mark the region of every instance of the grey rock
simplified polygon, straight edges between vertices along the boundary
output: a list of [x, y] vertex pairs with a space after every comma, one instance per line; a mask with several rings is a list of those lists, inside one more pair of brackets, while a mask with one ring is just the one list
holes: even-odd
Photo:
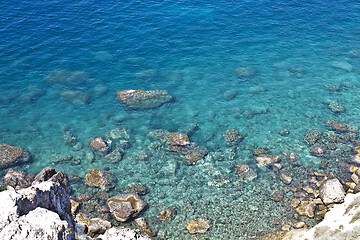
[[34, 179], [34, 176], [31, 174], [26, 174], [25, 172], [21, 172], [9, 170], [6, 174], [3, 179], [5, 184], [10, 186], [17, 190], [29, 187], [32, 183]]
[[343, 187], [339, 180], [335, 178], [331, 179], [329, 179], [323, 182], [320, 186], [319, 192], [319, 196], [324, 203], [324, 204], [339, 203], [343, 202], [345, 197], [345, 192]]

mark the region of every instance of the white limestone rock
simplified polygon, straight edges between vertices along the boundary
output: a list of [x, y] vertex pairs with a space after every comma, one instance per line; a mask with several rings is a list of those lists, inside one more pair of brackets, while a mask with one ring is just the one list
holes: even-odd
[[16, 219], [5, 226], [0, 230], [0, 239], [11, 239], [15, 240], [32, 239], [49, 239], [58, 240], [73, 239], [73, 236], [68, 232], [69, 227], [68, 223], [60, 219], [59, 215], [56, 213], [43, 208], [37, 208], [29, 212], [28, 214]]
[[120, 228], [111, 228], [106, 231], [103, 235], [99, 235], [97, 239], [100, 240], [120, 240], [118, 239], [125, 240], [151, 240], [151, 239], [147, 237], [142, 235], [138, 229], [136, 230], [126, 228], [122, 227], [118, 227]]

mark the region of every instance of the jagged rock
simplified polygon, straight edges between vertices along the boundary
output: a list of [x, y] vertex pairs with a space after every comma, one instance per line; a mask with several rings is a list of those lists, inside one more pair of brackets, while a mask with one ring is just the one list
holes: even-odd
[[324, 204], [339, 203], [343, 202], [345, 197], [345, 191], [342, 185], [338, 179], [334, 178], [333, 179], [329, 179], [324, 181], [320, 186], [319, 193], [319, 195]]
[[74, 239], [74, 235], [69, 230], [69, 225], [67, 221], [61, 220], [58, 214], [43, 208], [39, 207], [16, 219], [14, 219], [0, 229], [0, 239], [25, 239], [40, 240], [44, 239], [61, 240], [69, 240]]
[[235, 174], [239, 176], [243, 181], [250, 181], [256, 178], [257, 178], [257, 174], [255, 170], [248, 165], [245, 165], [240, 163], [236, 165]]
[[51, 84], [59, 84], [71, 86], [78, 85], [82, 85], [93, 78], [91, 74], [85, 72], [79, 71], [56, 70], [53, 70], [45, 77], [45, 81], [46, 81]]
[[[27, 188], [19, 190], [17, 192], [9, 190], [0, 192], [0, 198], [2, 202], [0, 206], [0, 236], [10, 236], [6, 234], [11, 234], [15, 237], [12, 239], [22, 239], [17, 237], [29, 235], [35, 237], [30, 239], [44, 239], [43, 236], [56, 236], [48, 239], [67, 239], [60, 236], [66, 237], [70, 234], [68, 230], [74, 228], [74, 221], [70, 211], [71, 206], [69, 196], [65, 188], [59, 182], [45, 181]], [[0, 237], [2, 239], [11, 239], [13, 238]], [[26, 234], [24, 235], [17, 235], [19, 234]]]
[[122, 91], [117, 91], [117, 95], [118, 99], [122, 104], [131, 109], [149, 109], [156, 108], [166, 103], [171, 101], [173, 98], [166, 90], [153, 90], [149, 91], [137, 90], [124, 90]]
[[315, 215], [316, 203], [312, 201], [302, 201], [298, 207], [297, 206], [296, 210], [300, 215], [310, 217], [308, 218], [313, 218]]
[[111, 228], [111, 223], [108, 221], [98, 218], [95, 218], [91, 219], [88, 225], [88, 231], [93, 234], [101, 234], [105, 233], [107, 229]]
[[157, 217], [160, 221], [164, 221], [163, 222], [171, 220], [172, 216], [175, 214], [175, 209], [173, 208], [166, 208], [168, 209], [162, 210], [159, 214], [158, 212]]
[[261, 154], [253, 157], [255, 162], [259, 167], [271, 165], [280, 161], [280, 158], [278, 156], [269, 154]]
[[223, 132], [222, 135], [226, 143], [231, 146], [239, 144], [243, 139], [244, 137], [241, 133], [236, 130], [237, 129], [231, 128], [233, 129], [229, 129]]
[[94, 187], [98, 187], [103, 188], [105, 189], [110, 187], [112, 183], [112, 178], [110, 173], [106, 171], [100, 170], [93, 168], [85, 175], [85, 182], [89, 185]]
[[24, 172], [21, 172], [9, 170], [6, 174], [3, 179], [5, 184], [10, 186], [17, 190], [29, 187], [32, 183], [34, 179], [34, 177], [32, 174], [28, 174]]
[[198, 218], [200, 219], [195, 219], [189, 222], [186, 228], [187, 228], [188, 231], [193, 234], [196, 233], [204, 233], [210, 228], [209, 221], [204, 219]]
[[75, 105], [84, 105], [89, 104], [91, 100], [91, 96], [87, 93], [79, 90], [63, 90], [60, 94], [60, 95], [62, 99]]
[[74, 216], [77, 211], [79, 207], [80, 203], [74, 200], [70, 199], [71, 207], [71, 212]]
[[54, 168], [49, 166], [42, 169], [42, 171], [38, 174], [36, 175], [33, 182], [32, 183], [33, 185], [46, 181], [56, 182], [63, 186], [66, 190], [67, 186], [67, 182], [68, 183], [66, 175], [60, 171], [58, 172], [56, 172]]
[[126, 194], [121, 194], [108, 199], [107, 202], [108, 208], [109, 206], [110, 211], [118, 221], [123, 222], [124, 222], [133, 217], [134, 217], [142, 210], [146, 207], [147, 203], [142, 200], [137, 194], [133, 193], [130, 193]]
[[138, 218], [134, 220], [137, 225], [142, 233], [150, 237], [151, 237], [155, 236], [155, 232], [153, 231], [148, 223], [148, 222], [145, 218], [141, 217], [142, 218]]
[[4, 143], [0, 143], [0, 169], [6, 168], [12, 166], [23, 163], [28, 162], [30, 159], [30, 154], [25, 150], [21, 148], [9, 145]]
[[134, 230], [122, 227], [118, 227], [120, 228], [111, 228], [106, 231], [105, 234], [101, 235], [98, 236], [98, 239], [105, 240], [147, 240], [151, 240], [149, 237], [145, 236], [143, 236], [140, 232], [140, 230]]

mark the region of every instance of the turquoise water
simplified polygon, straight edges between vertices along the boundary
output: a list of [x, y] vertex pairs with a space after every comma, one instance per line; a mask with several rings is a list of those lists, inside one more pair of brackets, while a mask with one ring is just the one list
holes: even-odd
[[[285, 151], [299, 154], [301, 165], [317, 168], [322, 159], [310, 155], [303, 137], [306, 132], [314, 129], [325, 131], [325, 121], [332, 119], [357, 126], [360, 119], [359, 103], [360, 29], [360, 4], [355, 1], [326, 2], [322, 1], [163, 1], [146, 1], [104, 2], [84, 0], [80, 1], [11, 1], [0, 3], [0, 119], [0, 141], [26, 149], [33, 155], [33, 162], [16, 167], [34, 173], [51, 164], [58, 170], [83, 177], [92, 167], [109, 170], [117, 177], [116, 186], [109, 194], [117, 194], [123, 186], [137, 181], [148, 187], [149, 193], [143, 197], [150, 205], [143, 215], [152, 220], [155, 229], [167, 231], [166, 239], [185, 239], [190, 237], [185, 228], [187, 221], [200, 217], [211, 219], [211, 229], [203, 236], [213, 239], [226, 237], [233, 239], [249, 236], [255, 232], [275, 230], [274, 219], [286, 222], [288, 216], [281, 204], [269, 200], [268, 196], [276, 189], [286, 190], [273, 171], [257, 169], [259, 178], [249, 184], [240, 183], [234, 175], [235, 165], [240, 162], [256, 167], [252, 159], [252, 150], [257, 147], [265, 147], [275, 154]], [[190, 139], [209, 150], [208, 157], [193, 166], [186, 165], [179, 155], [156, 150], [149, 134], [154, 128], [175, 132], [184, 131], [194, 124], [198, 127], [189, 135]], [[106, 137], [109, 131], [119, 127], [128, 129], [131, 147], [125, 150], [125, 157], [118, 163], [110, 163], [103, 158], [94, 158], [88, 142], [98, 136]], [[127, 110], [116, 99], [116, 91], [125, 89], [166, 89], [176, 100], [152, 110]], [[91, 75], [79, 83], [71, 82], [51, 84], [45, 80], [48, 73], [59, 70], [86, 72]], [[246, 136], [238, 148], [227, 148], [220, 133], [234, 127]], [[165, 206], [177, 206], [178, 214], [175, 220], [166, 225], [156, 222], [156, 214]], [[87, 102], [76, 100], [67, 101], [60, 95], [63, 90], [78, 90], [90, 96]], [[64, 128], [73, 133], [80, 143], [74, 148], [65, 144], [63, 138]], [[237, 78], [236, 69], [240, 67], [250, 67], [256, 71], [253, 77]], [[333, 113], [327, 106], [328, 101], [338, 102], [347, 110], [342, 113]], [[77, 161], [56, 162], [57, 157], [71, 154]], [[96, 190], [78, 184], [74, 194]], [[146, 160], [139, 160], [138, 154], [146, 152], [151, 156]], [[225, 182], [213, 185], [214, 176], [220, 176]], [[289, 130], [287, 136], [278, 133], [285, 129]], [[288, 191], [285, 201], [292, 198]], [[218, 154], [223, 157], [209, 157]]]

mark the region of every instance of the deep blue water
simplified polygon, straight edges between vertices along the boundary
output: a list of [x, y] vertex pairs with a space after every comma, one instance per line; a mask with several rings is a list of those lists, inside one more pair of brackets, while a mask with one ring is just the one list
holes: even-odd
[[[268, 147], [272, 152], [289, 151], [301, 155], [301, 165], [315, 167], [322, 160], [311, 156], [303, 139], [305, 132], [314, 129], [325, 130], [324, 122], [331, 119], [359, 126], [360, 118], [359, 104], [360, 30], [360, 4], [356, 1], [210, 1], [85, 1], [2, 1], [0, 7], [0, 141], [27, 149], [33, 156], [34, 161], [18, 168], [35, 173], [50, 164], [68, 173], [76, 173], [82, 177], [93, 167], [111, 169], [115, 175], [120, 175], [117, 184], [123, 186], [133, 182], [140, 182], [154, 189], [146, 199], [154, 204], [180, 205], [191, 199], [194, 205], [201, 204], [201, 198], [211, 201], [222, 195], [211, 195], [211, 187], [202, 190], [206, 193], [199, 199], [192, 194], [201, 185], [196, 176], [208, 163], [231, 180], [236, 163], [241, 162], [254, 166], [250, 151], [256, 147]], [[209, 161], [190, 167], [182, 163], [174, 163], [177, 171], [171, 178], [172, 184], [165, 183], [168, 177], [148, 174], [168, 166], [170, 159], [150, 159], [150, 163], [136, 162], [130, 157], [151, 144], [147, 135], [151, 129], [162, 129], [175, 132], [181, 131], [195, 122], [199, 129], [190, 136], [192, 140], [208, 148], [210, 152], [227, 151], [221, 133], [228, 128], [235, 128], [246, 135], [234, 158], [224, 162]], [[84, 157], [92, 154], [88, 144], [90, 139], [100, 136], [117, 127], [129, 128], [134, 142], [123, 160], [116, 165], [100, 160], [93, 162]], [[116, 99], [115, 91], [125, 89], [165, 89], [174, 96], [175, 102], [150, 110], [127, 111]], [[93, 76], [80, 83], [50, 84], [44, 80], [50, 72], [57, 69], [71, 71], [83, 71]], [[63, 90], [78, 90], [91, 96], [89, 104], [65, 101], [60, 95]], [[69, 128], [84, 146], [81, 150], [74, 150], [64, 144], [62, 131]], [[54, 155], [70, 154], [83, 160], [79, 165], [51, 163]], [[238, 78], [235, 71], [240, 67], [249, 67], [255, 70], [255, 76], [250, 78]], [[346, 107], [345, 113], [333, 114], [324, 102], [335, 101]], [[215, 239], [219, 236], [234, 237], [231, 232], [214, 228], [209, 237]], [[184, 231], [182, 224], [169, 227], [168, 240]], [[353, 87], [330, 92], [325, 84], [340, 85], [341, 81]], [[189, 215], [179, 215], [178, 223], [202, 215], [198, 210]], [[271, 226], [263, 222], [261, 230], [271, 230]], [[285, 136], [278, 135], [284, 128], [291, 133]], [[147, 217], [154, 217], [155, 210], [150, 208]], [[230, 100], [225, 96], [232, 92], [236, 96]], [[254, 216], [262, 216], [264, 210], [259, 209]], [[234, 214], [234, 224], [242, 216]], [[240, 193], [232, 197], [242, 201]], [[267, 189], [271, 192], [274, 186], [269, 183]], [[264, 172], [262, 185], [268, 179]], [[333, 64], [347, 66], [336, 69]], [[187, 187], [185, 192], [181, 187], [185, 182]], [[179, 191], [173, 191], [174, 185]]]

